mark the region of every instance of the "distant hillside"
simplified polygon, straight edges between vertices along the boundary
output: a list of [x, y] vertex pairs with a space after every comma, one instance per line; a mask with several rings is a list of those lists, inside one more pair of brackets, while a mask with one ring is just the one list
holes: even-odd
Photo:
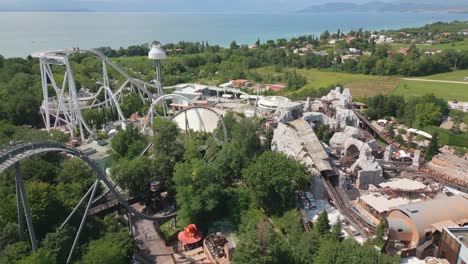
[[310, 6], [304, 9], [297, 11], [302, 13], [317, 12], [315, 13], [322, 12], [434, 12], [457, 13], [468, 13], [468, 1], [453, 0], [445, 1], [429, 1], [422, 3], [419, 1], [406, 1], [387, 3], [389, 2], [375, 1], [359, 4], [339, 2], [334, 2]]

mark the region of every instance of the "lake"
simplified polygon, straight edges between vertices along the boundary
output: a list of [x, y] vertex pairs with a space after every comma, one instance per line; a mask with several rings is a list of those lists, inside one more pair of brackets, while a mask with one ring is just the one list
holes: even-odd
[[76, 47], [89, 48], [108, 46], [115, 48], [138, 44], [149, 43], [156, 39], [164, 43], [183, 41], [206, 41], [210, 44], [218, 44], [226, 47], [233, 39], [242, 44], [250, 44], [255, 42], [258, 36], [262, 42], [268, 39], [288, 38], [305, 34], [318, 34], [327, 29], [332, 32], [361, 28], [374, 30], [381, 29], [397, 29], [403, 27], [419, 26], [436, 21], [468, 20], [468, 14], [401, 13], [320, 13], [248, 14], [179, 13], [29, 13], [0, 13], [0, 54], [6, 57], [24, 57], [36, 51]]

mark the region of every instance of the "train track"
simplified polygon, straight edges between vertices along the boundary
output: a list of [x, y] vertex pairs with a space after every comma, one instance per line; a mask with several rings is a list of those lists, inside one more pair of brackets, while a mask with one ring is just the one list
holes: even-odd
[[376, 231], [375, 227], [366, 222], [360, 215], [353, 210], [349, 203], [347, 203], [343, 197], [339, 193], [329, 180], [329, 175], [323, 175], [322, 180], [328, 193], [330, 197], [334, 203], [335, 207], [341, 212], [350, 223], [354, 227], [365, 237], [372, 236]]

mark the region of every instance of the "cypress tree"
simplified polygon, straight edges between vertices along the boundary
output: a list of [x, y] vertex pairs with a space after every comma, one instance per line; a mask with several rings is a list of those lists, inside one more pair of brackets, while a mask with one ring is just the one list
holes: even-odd
[[318, 233], [323, 236], [323, 235], [327, 234], [330, 230], [330, 225], [328, 217], [328, 213], [324, 210], [319, 214], [319, 216], [316, 223], [315, 224], [315, 228]]

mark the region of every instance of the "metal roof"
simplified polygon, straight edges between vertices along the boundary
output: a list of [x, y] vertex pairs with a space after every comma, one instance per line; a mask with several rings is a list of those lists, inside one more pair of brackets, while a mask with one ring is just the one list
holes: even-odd
[[460, 195], [431, 200], [405, 205], [395, 209], [390, 210], [387, 216], [387, 220], [389, 224], [390, 229], [392, 229], [392, 220], [401, 218], [397, 212], [400, 212], [407, 216], [410, 221], [415, 224], [415, 230], [412, 231], [418, 233], [419, 243], [423, 240], [427, 231], [430, 231], [432, 224], [446, 220], [451, 220], [460, 224], [459, 222], [464, 219], [468, 219], [468, 195]]

